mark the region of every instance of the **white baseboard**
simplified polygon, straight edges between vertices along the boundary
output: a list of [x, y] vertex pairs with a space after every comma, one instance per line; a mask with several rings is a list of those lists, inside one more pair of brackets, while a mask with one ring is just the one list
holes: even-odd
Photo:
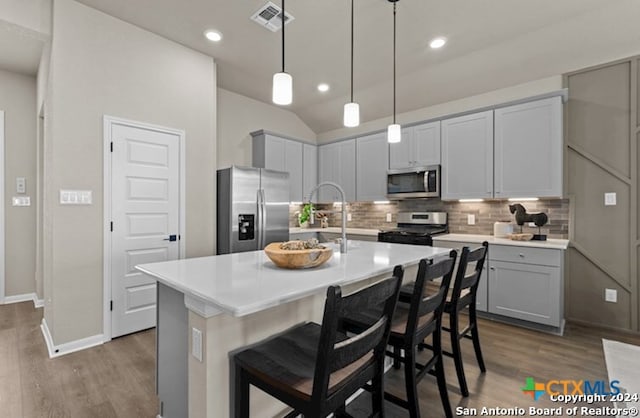
[[42, 321], [41, 328], [47, 347], [50, 358], [60, 357], [61, 356], [103, 344], [103, 335], [101, 334], [81, 339], [58, 345], [57, 346], [53, 344], [53, 339], [45, 319], [43, 317]]
[[23, 302], [28, 301], [33, 301], [35, 308], [40, 308], [44, 306], [44, 299], [38, 299], [36, 293], [29, 293], [25, 294], [9, 296], [6, 296], [2, 302], [2, 304], [10, 304]]

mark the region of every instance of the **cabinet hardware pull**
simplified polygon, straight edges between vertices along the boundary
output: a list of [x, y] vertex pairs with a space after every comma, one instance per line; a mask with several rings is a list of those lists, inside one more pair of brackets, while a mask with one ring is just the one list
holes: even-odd
[[493, 267], [490, 267], [490, 270], [495, 270], [495, 267], [491, 266]]

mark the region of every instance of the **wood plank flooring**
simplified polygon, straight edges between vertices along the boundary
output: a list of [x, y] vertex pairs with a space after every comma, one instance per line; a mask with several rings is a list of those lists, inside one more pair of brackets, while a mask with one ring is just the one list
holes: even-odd
[[[104, 345], [53, 359], [48, 358], [45, 344], [39, 328], [42, 316], [42, 309], [35, 310], [31, 301], [9, 305], [0, 305], [0, 416], [13, 418], [52, 417], [94, 418], [111, 417], [153, 418], [158, 413], [155, 392], [155, 332], [151, 330], [120, 338]], [[471, 408], [494, 407], [558, 407], [545, 396], [535, 403], [521, 392], [526, 377], [534, 377], [538, 382], [552, 379], [607, 380], [601, 337], [640, 345], [640, 336], [608, 331], [577, 325], [568, 325], [563, 338], [487, 320], [480, 320], [480, 336], [487, 369], [486, 375], [479, 372], [470, 341], [464, 341], [465, 369], [471, 395], [463, 399], [459, 391], [452, 358], [445, 358], [446, 375], [452, 407], [462, 406]], [[435, 380], [428, 375], [419, 384], [421, 414], [423, 418], [443, 417]], [[392, 370], [387, 374], [386, 389], [404, 397], [403, 371]], [[355, 416], [366, 416], [369, 406], [366, 393], [347, 409]], [[387, 402], [386, 409], [388, 417], [407, 417], [407, 412]]]
[[10, 418], [54, 417], [103, 418], [119, 417], [126, 418], [156, 417], [158, 401], [155, 395], [155, 330], [150, 330], [117, 339], [107, 344], [49, 360], [45, 343], [39, 327], [42, 319], [42, 309], [34, 309], [32, 302], [26, 302], [8, 305], [0, 305], [0, 416]]

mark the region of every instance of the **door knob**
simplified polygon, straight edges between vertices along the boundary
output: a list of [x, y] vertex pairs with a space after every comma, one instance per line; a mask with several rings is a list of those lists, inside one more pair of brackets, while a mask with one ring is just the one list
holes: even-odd
[[169, 242], [177, 241], [177, 235], [169, 235], [169, 237], [162, 240], [167, 241], [171, 241]]

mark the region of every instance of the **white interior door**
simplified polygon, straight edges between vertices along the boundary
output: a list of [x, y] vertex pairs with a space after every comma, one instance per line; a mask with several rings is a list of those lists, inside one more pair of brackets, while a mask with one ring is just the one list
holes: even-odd
[[180, 157], [180, 135], [116, 123], [112, 127], [111, 213], [113, 222], [111, 235], [111, 293], [112, 297], [111, 318], [112, 338], [153, 327], [156, 323], [156, 282], [133, 268], [139, 264], [179, 259]]

